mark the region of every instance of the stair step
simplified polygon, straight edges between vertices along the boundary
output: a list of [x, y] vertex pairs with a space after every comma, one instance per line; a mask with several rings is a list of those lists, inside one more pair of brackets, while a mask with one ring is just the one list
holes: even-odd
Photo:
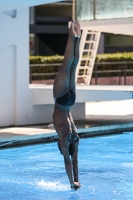
[[90, 51], [94, 52], [96, 50], [94, 49], [84, 49], [83, 52], [92, 52]]
[[98, 41], [94, 40], [89, 40], [87, 41], [86, 39], [85, 43], [96, 43]]
[[89, 76], [87, 75], [78, 75], [78, 78], [87, 78]]
[[89, 31], [86, 33], [93, 34], [99, 34], [99, 32], [97, 32], [91, 31], [93, 32]]
[[79, 69], [89, 69], [91, 67], [87, 66], [80, 66]]
[[93, 60], [92, 59], [94, 58], [88, 58], [90, 57], [86, 58], [82, 58], [81, 61]]

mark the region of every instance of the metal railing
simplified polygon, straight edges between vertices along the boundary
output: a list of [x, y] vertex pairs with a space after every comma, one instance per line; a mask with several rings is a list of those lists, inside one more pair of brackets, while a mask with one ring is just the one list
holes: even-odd
[[[111, 74], [107, 77], [112, 77], [111, 73], [112, 74], [115, 74], [115, 77], [118, 77], [119, 85], [121, 84], [121, 77], [125, 78], [124, 79], [124, 85], [128, 84], [127, 83], [127, 76], [129, 76], [128, 73], [130, 73], [130, 77], [131, 75], [133, 79], [133, 62], [131, 61], [128, 62], [107, 62], [95, 63], [93, 74], [93, 77], [95, 77], [95, 85], [99, 84], [98, 83], [98, 75], [102, 74], [102, 75], [106, 73]], [[99, 66], [110, 66], [108, 65], [114, 66], [112, 65], [117, 66], [118, 66], [118, 69], [112, 70], [98, 70]]]
[[[46, 80], [49, 80], [49, 79], [54, 80], [56, 75], [57, 75], [58, 72], [54, 72], [44, 73], [46, 72], [40, 73], [33, 73], [33, 68], [36, 67], [40, 68], [41, 67], [45, 67], [43, 68], [54, 66], [52, 67], [59, 66], [61, 67], [62, 63], [58, 63], [52, 64], [53, 63], [49, 64], [30, 64], [30, 83], [32, 83], [33, 79], [34, 81], [33, 77], [38, 77], [37, 80], [43, 80], [44, 82], [45, 79], [42, 77], [46, 77]], [[47, 81], [46, 82], [47, 85]]]
[[[105, 78], [106, 77], [108, 79], [113, 77], [117, 77], [117, 82], [119, 86], [121, 83], [121, 78], [125, 79], [124, 80], [124, 85], [128, 84], [127, 83], [127, 79], [130, 75], [133, 83], [133, 62], [131, 61], [127, 62], [107, 62], [95, 63], [94, 70], [92, 75], [91, 84], [97, 85], [99, 81], [99, 79]], [[62, 63], [58, 63], [52, 64], [53, 63], [49, 64], [30, 64], [30, 83], [40, 83], [51, 84], [53, 83], [56, 76], [58, 72], [54, 72], [44, 73], [46, 72], [40, 73], [42, 72], [37, 73], [33, 73], [33, 68], [36, 67], [41, 68], [39, 67], [47, 68], [45, 67], [57, 66], [61, 67]], [[106, 66], [110, 66], [108, 65], [113, 66], [118, 66], [118, 69], [112, 70], [104, 70], [98, 69], [102, 66], [103, 67], [104, 65], [106, 69]], [[83, 83], [82, 81], [78, 80], [78, 83]]]

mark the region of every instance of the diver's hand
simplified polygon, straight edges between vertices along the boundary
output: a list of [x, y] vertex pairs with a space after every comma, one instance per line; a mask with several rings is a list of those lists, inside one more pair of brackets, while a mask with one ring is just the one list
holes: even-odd
[[76, 190], [81, 187], [81, 184], [78, 182], [73, 182], [75, 183], [71, 184], [71, 189], [75, 189]]

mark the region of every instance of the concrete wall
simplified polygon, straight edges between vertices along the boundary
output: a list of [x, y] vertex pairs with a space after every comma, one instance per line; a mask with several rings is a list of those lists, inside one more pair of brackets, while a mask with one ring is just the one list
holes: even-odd
[[[29, 124], [32, 123], [30, 124], [35, 124], [52, 123], [53, 121], [53, 116], [54, 104], [48, 104], [46, 105], [35, 105], [33, 106], [32, 111], [30, 117]], [[74, 120], [78, 120], [85, 119], [85, 103], [76, 103], [72, 108], [71, 113], [72, 111], [72, 117], [73, 115]]]
[[133, 22], [133, 18], [125, 18], [123, 19], [114, 19], [102, 20], [82, 21], [80, 22], [82, 30], [83, 29], [84, 29], [104, 32], [107, 33], [121, 34], [126, 35], [133, 35], [133, 25], [132, 27]]
[[1, 93], [0, 102], [0, 126], [6, 122], [8, 124], [14, 124], [14, 119], [15, 101], [15, 92], [14, 88], [15, 84], [15, 53], [16, 49], [14, 45], [12, 45], [1, 49], [0, 50], [0, 89]]
[[[29, 57], [28, 59], [29, 53], [29, 11], [28, 7], [23, 9], [20, 9], [14, 12], [1, 12], [0, 15], [0, 72], [1, 70], [0, 77], [0, 90], [1, 94], [0, 103], [0, 126], [6, 126], [20, 123], [20, 121], [26, 122], [26, 117], [30, 102], [29, 85]], [[12, 13], [16, 13], [15, 15]], [[28, 102], [26, 103], [23, 102]]]
[[105, 40], [105, 36], [102, 32], [100, 38], [100, 39], [98, 47], [97, 54], [103, 54], [104, 52]]

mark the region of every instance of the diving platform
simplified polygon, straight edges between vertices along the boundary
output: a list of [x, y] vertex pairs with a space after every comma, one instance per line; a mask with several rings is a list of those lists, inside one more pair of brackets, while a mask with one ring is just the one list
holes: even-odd
[[[76, 100], [75, 104], [72, 108], [71, 110], [72, 114], [74, 120], [88, 120], [92, 119], [92, 121], [99, 121], [99, 118], [104, 120], [105, 122], [108, 118], [112, 121], [118, 121], [120, 118], [119, 114], [121, 115], [121, 119], [124, 121], [125, 120], [132, 119], [132, 114], [133, 114], [132, 110], [133, 104], [133, 86], [104, 86], [98, 85], [100, 86], [84, 85], [77, 85], [76, 88]], [[33, 116], [34, 120], [31, 121], [35, 122], [34, 121], [43, 123], [44, 121], [48, 123], [54, 123], [51, 121], [53, 121], [52, 117], [54, 108], [53, 91], [53, 85], [39, 85], [30, 84], [29, 87], [31, 94], [32, 103], [33, 109]], [[132, 122], [132, 120], [128, 121]]]
[[[96, 85], [90, 86], [92, 85], [77, 85], [76, 88], [76, 103], [82, 103], [96, 101], [122, 100], [133, 99], [133, 86], [103, 86], [99, 85], [95, 86]], [[54, 104], [53, 95], [53, 85], [31, 84], [29, 87], [31, 91], [32, 95], [32, 103], [33, 105], [37, 105]]]

